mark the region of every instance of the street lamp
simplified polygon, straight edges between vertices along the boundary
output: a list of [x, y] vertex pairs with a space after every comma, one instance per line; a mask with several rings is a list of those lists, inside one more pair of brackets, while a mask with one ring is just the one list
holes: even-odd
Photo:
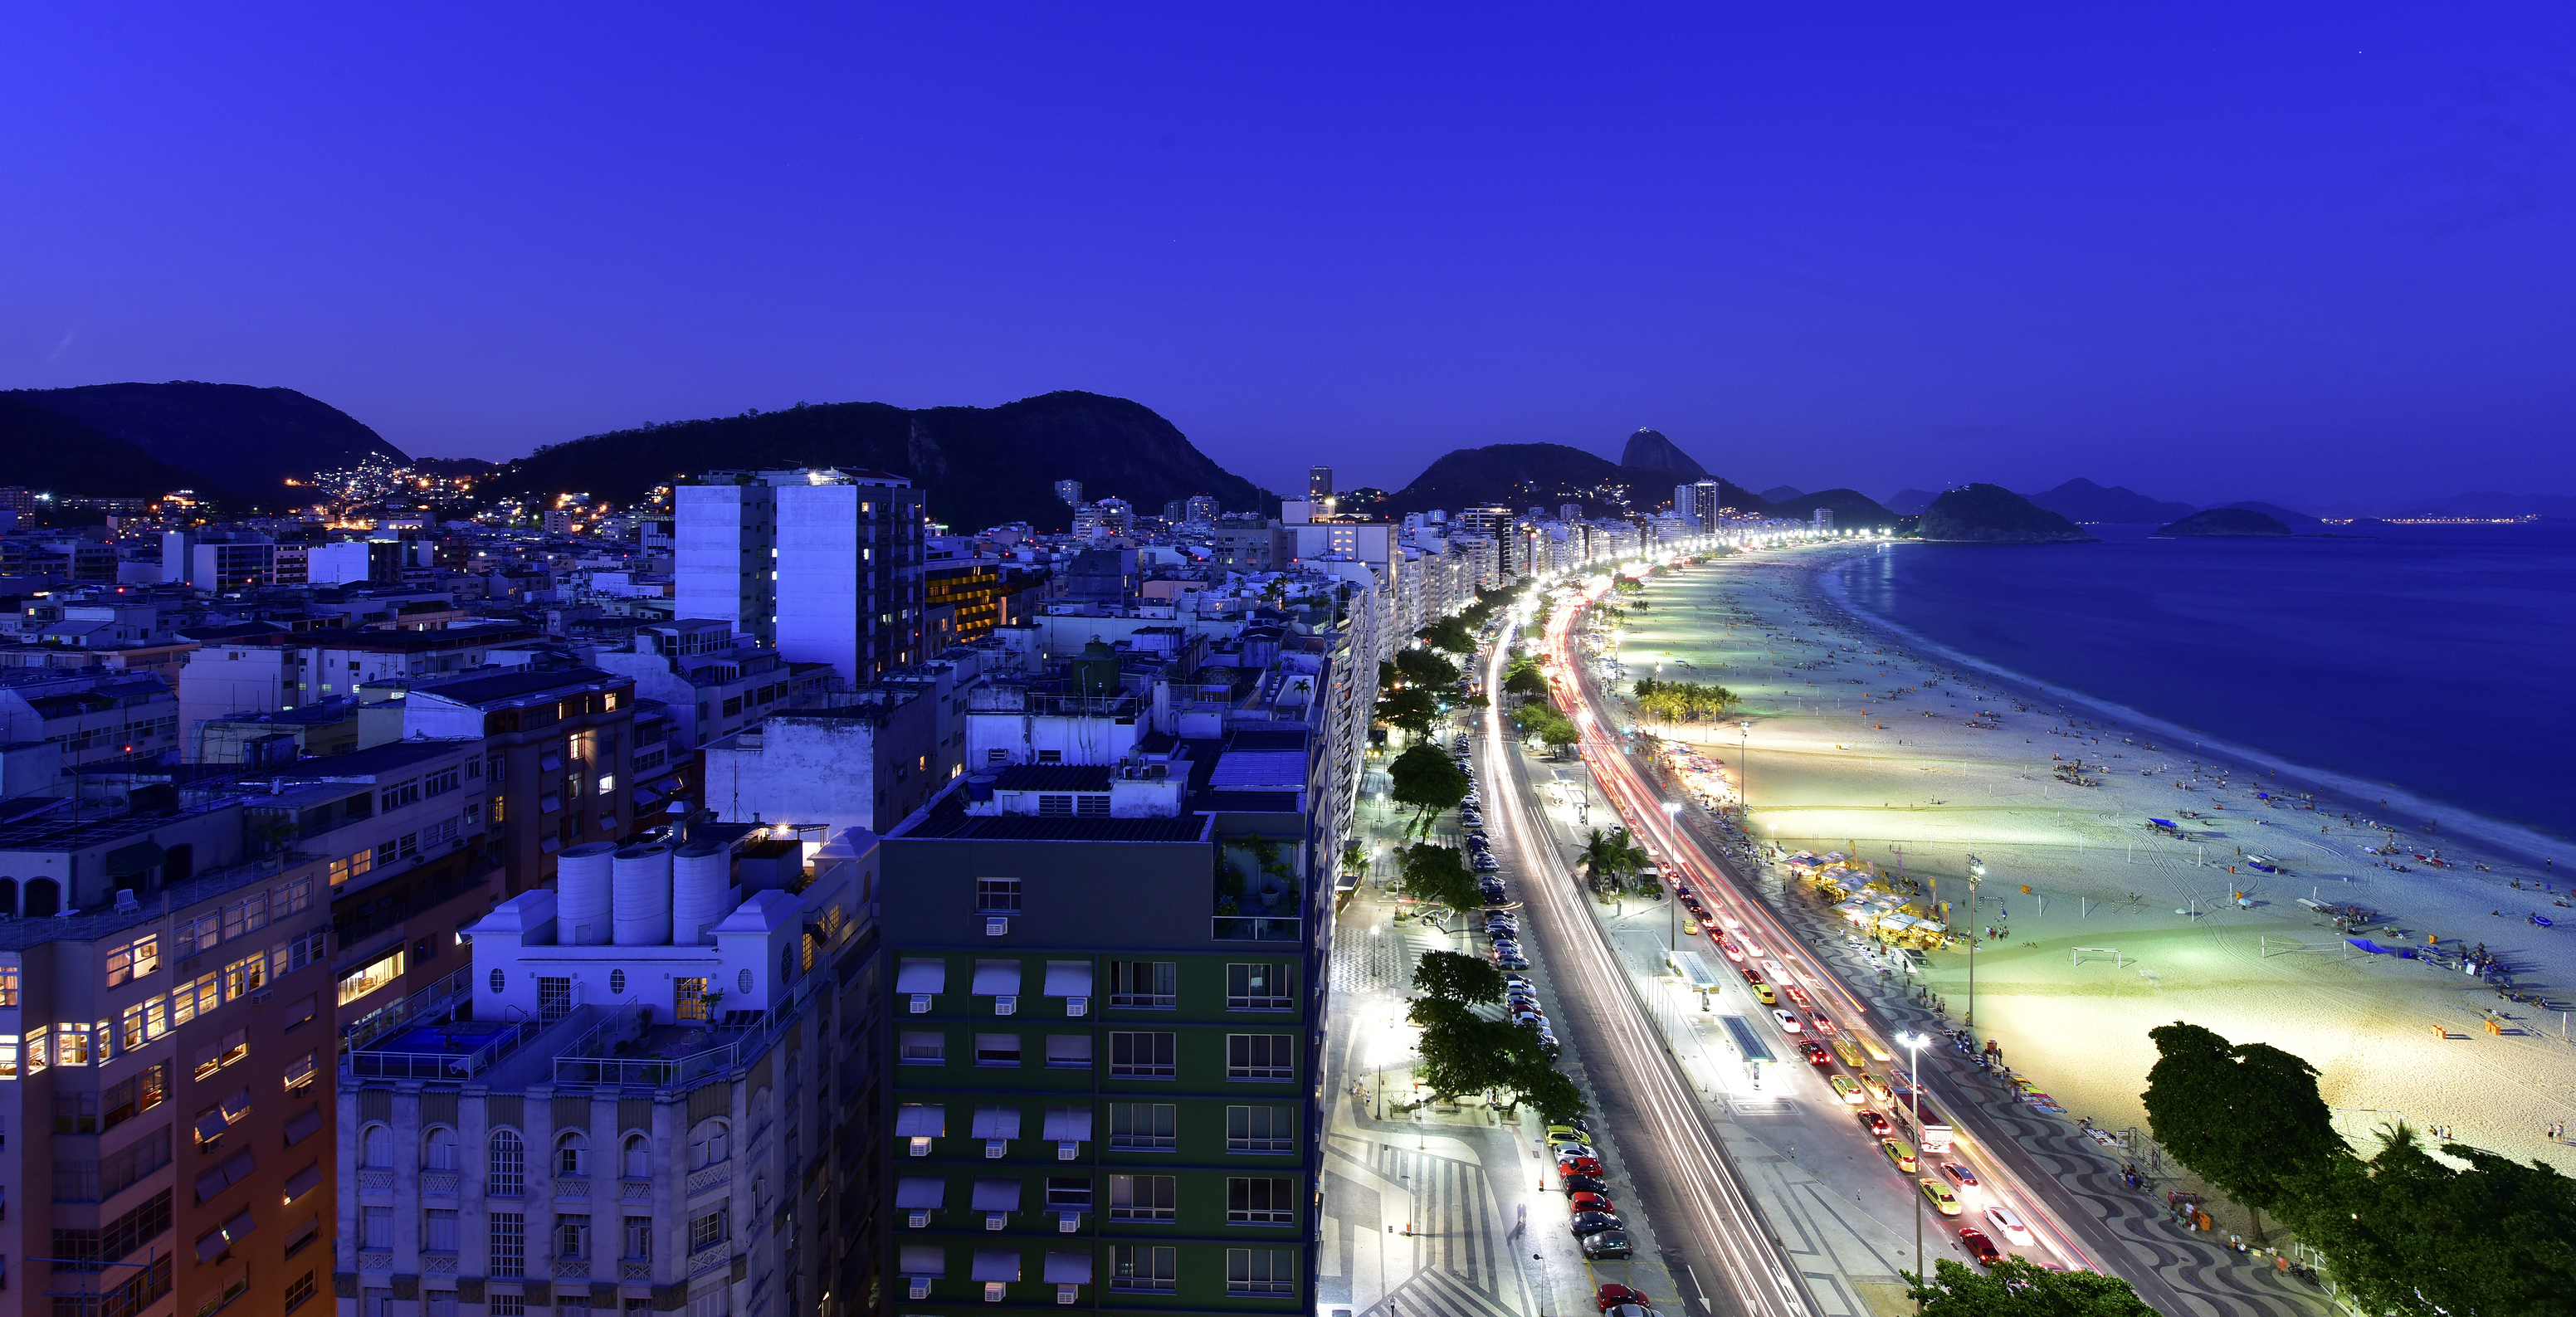
[[1744, 825], [1749, 832], [1750, 818], [1749, 781], [1749, 721], [1740, 721], [1739, 725], [1740, 733], [1740, 749], [1738, 770], [1739, 810]]
[[1969, 917], [1970, 934], [1968, 963], [1969, 969], [1969, 995], [1963, 1026], [1973, 1029], [1975, 977], [1975, 952], [1981, 937], [1981, 929], [1977, 924], [1977, 892], [1986, 871], [1984, 863], [1975, 855], [1969, 854], [1967, 864], [1971, 899]]
[[[1916, 1030], [1898, 1034], [1896, 1041], [1908, 1051], [1912, 1077], [1909, 1098], [1913, 1108], [1913, 1133], [1917, 1143], [1918, 1158], [1921, 1152], [1920, 1143], [1921, 1133], [1919, 1067], [1920, 1050], [1928, 1041], [1926, 1036]], [[1923, 1218], [1923, 1195], [1919, 1188], [1915, 1196], [1915, 1246], [1917, 1266], [1915, 1274], [1917, 1286], [1921, 1286], [1925, 1274], [1922, 1238]], [[1916, 1312], [1921, 1312], [1922, 1303], [1919, 1297], [1916, 1302]]]

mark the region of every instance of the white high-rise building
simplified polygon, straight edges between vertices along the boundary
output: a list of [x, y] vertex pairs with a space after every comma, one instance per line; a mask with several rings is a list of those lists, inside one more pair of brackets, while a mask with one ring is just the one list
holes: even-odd
[[740, 632], [773, 642], [789, 661], [829, 663], [847, 686], [866, 685], [889, 668], [922, 659], [923, 494], [906, 478], [877, 471], [813, 470], [714, 473], [676, 490], [675, 620], [723, 620]]

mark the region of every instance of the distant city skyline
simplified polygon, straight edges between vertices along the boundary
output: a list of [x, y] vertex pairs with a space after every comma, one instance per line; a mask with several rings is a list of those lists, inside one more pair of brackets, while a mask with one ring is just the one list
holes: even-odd
[[1625, 433], [1649, 424], [1741, 484], [1893, 490], [1983, 479], [2030, 491], [2079, 475], [2170, 499], [2376, 504], [2487, 489], [2576, 494], [2565, 438], [2574, 424], [2576, 108], [2555, 73], [2576, 49], [2576, 14], [2548, 7], [2448, 15], [2379, 4], [2330, 13], [2052, 14], [2023, 22], [1895, 13], [1861, 24], [1787, 13], [1467, 26], [1439, 14], [1371, 15], [1365, 42], [1329, 15], [1033, 16], [998, 28], [968, 13], [837, 13], [599, 25], [574, 14], [417, 24], [391, 12], [299, 19], [56, 11], [24, 16], [21, 47], [48, 52], [0, 88], [13, 174], [39, 203], [0, 216], [13, 263], [0, 305], [0, 388], [186, 378], [292, 387], [350, 412], [409, 454], [495, 458], [627, 426], [829, 401], [986, 406], [1064, 388], [1136, 399], [1229, 468], [1283, 493], [1326, 464], [1342, 487], [1399, 486], [1450, 448], [1551, 441], [1614, 457]]

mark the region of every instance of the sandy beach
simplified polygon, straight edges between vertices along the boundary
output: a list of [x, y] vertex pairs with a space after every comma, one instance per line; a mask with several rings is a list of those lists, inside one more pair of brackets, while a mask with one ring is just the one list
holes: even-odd
[[[1980, 669], [1846, 607], [1817, 573], [1860, 549], [1832, 545], [1739, 557], [1657, 578], [1626, 622], [1618, 651], [1627, 676], [1719, 682], [1743, 697], [1749, 742], [1731, 722], [1669, 729], [1749, 779], [1753, 835], [1786, 850], [1841, 851], [1929, 882], [1959, 932], [1998, 930], [1975, 954], [1975, 1030], [2073, 1115], [2113, 1129], [2145, 1125], [2139, 1094], [2155, 1054], [2146, 1030], [2178, 1018], [2303, 1055], [2321, 1071], [2324, 1096], [2357, 1143], [2390, 1118], [2448, 1129], [2451, 1139], [2576, 1173], [2576, 1144], [2546, 1138], [2549, 1123], [2576, 1120], [2576, 1053], [2559, 1010], [2509, 1002], [2474, 975], [2350, 948], [2341, 930], [2300, 899], [2378, 910], [2366, 935], [2382, 946], [2437, 944], [2446, 957], [2484, 944], [2524, 991], [2576, 997], [2576, 916], [2563, 883], [2531, 861], [2509, 830], [2380, 799], [2390, 793], [2308, 774], [2131, 714]], [[1946, 999], [1954, 1020], [1969, 1008], [1968, 955], [1952, 948], [1914, 980]], [[2410, 873], [2383, 867], [2384, 815], [2414, 821], [2393, 833]], [[1973, 920], [1967, 910], [1966, 857], [1973, 851], [1988, 867]], [[2151, 816], [2184, 825], [2180, 839], [2145, 826]], [[2434, 847], [2456, 868], [2432, 868], [2413, 857]], [[2244, 855], [2267, 856], [2282, 873], [2253, 870]], [[2528, 922], [2531, 911], [2562, 918], [2554, 929]]]

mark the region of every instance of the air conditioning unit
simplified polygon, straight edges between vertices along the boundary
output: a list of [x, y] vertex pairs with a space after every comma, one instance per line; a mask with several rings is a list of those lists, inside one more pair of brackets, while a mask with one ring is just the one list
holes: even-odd
[[1006, 936], [1009, 931], [1009, 921], [1007, 917], [994, 916], [985, 918], [985, 931], [987, 936]]
[[1058, 1284], [1056, 1302], [1060, 1305], [1072, 1305], [1077, 1301], [1078, 1285], [1072, 1284]]
[[916, 1014], [928, 1013], [931, 1008], [931, 994], [913, 994], [910, 999], [910, 1012]]
[[1066, 1212], [1058, 1215], [1058, 1224], [1059, 1232], [1069, 1234], [1074, 1233], [1078, 1230], [1080, 1218], [1078, 1213]]
[[926, 1210], [913, 1210], [909, 1216], [909, 1224], [911, 1228], [918, 1229], [926, 1228], [929, 1223], [930, 1213]]
[[916, 1300], [929, 1298], [930, 1288], [930, 1277], [907, 1277], [909, 1284], [909, 1298]]
[[1000, 995], [995, 998], [994, 1011], [997, 1016], [1008, 1016], [1016, 1013], [1017, 997], [1012, 995]]
[[1064, 1141], [1058, 1143], [1058, 1155], [1060, 1161], [1072, 1161], [1077, 1159], [1079, 1148], [1079, 1143], [1070, 1141]]
[[989, 1231], [998, 1232], [1005, 1228], [1007, 1217], [1007, 1213], [993, 1212], [987, 1214], [985, 1218], [985, 1228]]
[[1088, 1010], [1088, 997], [1074, 996], [1066, 999], [1066, 1013], [1068, 1017], [1081, 1017], [1086, 1015]]
[[997, 1139], [990, 1139], [985, 1142], [985, 1155], [987, 1159], [1000, 1159], [1005, 1155], [1007, 1144], [1005, 1140]]

